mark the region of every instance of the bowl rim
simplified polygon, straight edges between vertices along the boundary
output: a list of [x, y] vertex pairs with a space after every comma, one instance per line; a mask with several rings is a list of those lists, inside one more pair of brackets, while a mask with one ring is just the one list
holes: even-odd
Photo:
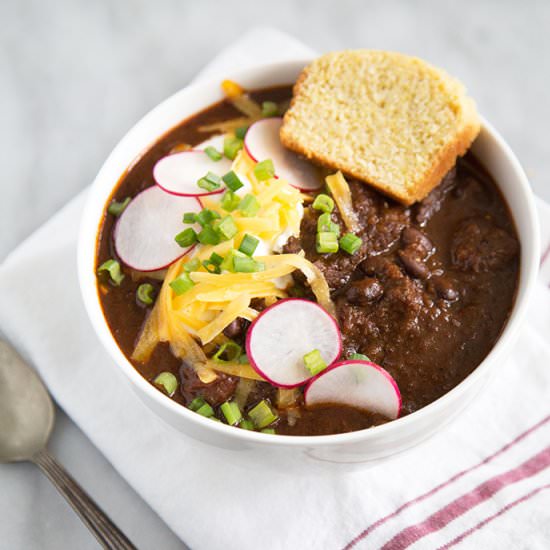
[[[300, 447], [317, 448], [364, 441], [405, 429], [442, 410], [452, 401], [487, 374], [491, 363], [502, 356], [506, 347], [514, 338], [518, 331], [536, 281], [540, 246], [535, 199], [527, 178], [515, 154], [497, 131], [484, 117], [480, 117], [482, 129], [504, 154], [513, 169], [513, 176], [520, 188], [529, 214], [526, 233], [532, 240], [528, 247], [521, 240], [521, 257], [519, 281], [515, 301], [506, 324], [494, 346], [480, 364], [459, 384], [431, 403], [413, 413], [381, 425], [347, 433], [309, 436], [294, 435], [266, 434], [243, 430], [207, 419], [176, 402], [152, 386], [135, 368], [122, 352], [110, 330], [101, 307], [94, 269], [95, 265], [96, 241], [105, 203], [119, 180], [113, 181], [108, 194], [101, 202], [103, 208], [98, 212], [93, 200], [94, 194], [110, 164], [114, 162], [117, 153], [123, 149], [137, 131], [148, 124], [169, 105], [181, 100], [182, 96], [196, 94], [219, 86], [219, 79], [209, 78], [186, 86], [161, 102], [136, 122], [111, 151], [89, 189], [79, 229], [77, 255], [78, 279], [86, 311], [96, 334], [118, 369], [124, 373], [131, 384], [135, 385], [159, 406], [211, 433], [246, 443], [279, 447]], [[234, 80], [244, 80], [262, 72], [268, 74], [276, 70], [298, 71], [311, 61], [313, 57], [259, 65], [237, 71], [228, 71]], [[516, 227], [517, 223], [513, 205], [508, 204]], [[180, 123], [177, 119], [166, 131]], [[124, 168], [129, 169], [135, 160]]]

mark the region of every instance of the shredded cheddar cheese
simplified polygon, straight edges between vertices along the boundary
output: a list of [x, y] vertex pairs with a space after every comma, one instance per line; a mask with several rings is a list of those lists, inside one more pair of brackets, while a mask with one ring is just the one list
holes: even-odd
[[357, 216], [353, 208], [351, 193], [349, 186], [342, 173], [339, 170], [338, 172], [325, 178], [326, 183], [336, 203], [341, 216], [348, 230], [355, 233], [360, 229], [358, 223]]

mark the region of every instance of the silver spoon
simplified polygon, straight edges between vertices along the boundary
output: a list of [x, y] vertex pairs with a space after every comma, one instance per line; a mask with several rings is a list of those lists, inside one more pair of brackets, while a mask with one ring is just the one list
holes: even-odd
[[83, 489], [49, 453], [46, 447], [54, 422], [54, 409], [51, 398], [35, 371], [27, 365], [15, 350], [5, 342], [0, 339], [0, 463], [26, 461], [30, 461], [36, 464], [50, 480], [77, 513], [102, 546], [109, 549], [136, 549], [133, 545]]

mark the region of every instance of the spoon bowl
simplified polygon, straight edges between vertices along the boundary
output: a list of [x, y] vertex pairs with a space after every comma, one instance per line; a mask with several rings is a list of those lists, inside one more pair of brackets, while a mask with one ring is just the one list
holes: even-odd
[[55, 416], [52, 400], [37, 374], [32, 368], [28, 366], [14, 349], [7, 342], [0, 341], [0, 462], [11, 462], [31, 460], [35, 454], [44, 448], [48, 440], [53, 427]]
[[31, 461], [39, 467], [69, 503], [99, 542], [106, 549], [129, 550], [136, 549], [133, 545], [95, 502], [45, 448], [52, 430], [55, 416], [53, 404], [48, 392], [37, 374], [9, 344], [0, 339], [0, 463], [10, 462]]

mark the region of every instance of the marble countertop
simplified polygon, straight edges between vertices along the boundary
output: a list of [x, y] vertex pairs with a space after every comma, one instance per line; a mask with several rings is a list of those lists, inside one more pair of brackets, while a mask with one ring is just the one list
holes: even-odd
[[[548, 140], [550, 65], [546, 55], [550, 50], [550, 2], [540, 1], [465, 0], [461, 2], [392, 0], [387, 2], [343, 0], [279, 0], [270, 6], [253, 0], [236, 0], [232, 2], [164, 0], [152, 3], [145, 0], [52, 0], [5, 0], [0, 3], [0, 147], [3, 163], [0, 209], [0, 259], [92, 180], [111, 149], [132, 124], [160, 101], [185, 85], [202, 66], [232, 39], [253, 26], [268, 24], [293, 34], [320, 51], [364, 47], [396, 50], [423, 57], [463, 80], [485, 117], [499, 130], [518, 155], [537, 194], [550, 201]], [[0, 466], [0, 541], [13, 540], [12, 548], [95, 548], [95, 543], [43, 477], [29, 465]], [[181, 544], [113, 469], [63, 414], [55, 430], [52, 448], [141, 548], [179, 548]]]

